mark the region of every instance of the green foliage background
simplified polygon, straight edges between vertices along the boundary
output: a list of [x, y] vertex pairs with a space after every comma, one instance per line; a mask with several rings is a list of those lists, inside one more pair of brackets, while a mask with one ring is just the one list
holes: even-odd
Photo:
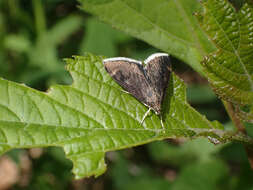
[[[158, 51], [155, 39], [148, 43], [153, 43], [155, 47], [149, 45], [115, 29], [78, 9], [76, 1], [59, 0], [55, 1], [46, 0], [28, 1], [9, 0], [0, 2], [0, 73], [3, 78], [25, 84], [37, 89], [45, 91], [52, 84], [72, 84], [72, 79], [64, 68], [63, 58], [78, 54], [82, 55], [87, 52], [110, 57], [117, 56], [124, 56], [142, 60], [152, 53]], [[45, 149], [43, 155], [36, 159], [32, 159], [32, 169], [29, 183], [24, 187], [17, 184], [12, 189], [74, 189], [78, 186], [89, 189], [137, 189], [144, 188], [148, 190], [155, 189], [253, 189], [252, 175], [242, 144], [229, 144], [216, 146], [203, 139], [194, 140], [186, 142], [180, 139], [152, 143], [147, 145], [116, 152], [109, 152], [106, 157], [108, 165], [108, 171], [102, 177], [86, 179], [78, 182], [73, 182], [73, 177], [70, 172], [72, 165], [66, 158], [62, 150], [54, 147]], [[188, 66], [175, 58], [172, 58], [175, 72], [189, 83], [187, 91], [188, 101], [201, 113], [207, 116], [208, 120], [217, 120], [224, 124], [227, 130], [232, 130], [233, 128], [221, 104], [207, 84], [208, 83]], [[182, 55], [181, 59], [190, 62], [194, 69], [200, 71], [199, 67], [200, 55], [190, 50], [191, 56]], [[30, 153], [26, 150], [14, 150], [6, 154], [18, 164], [22, 163], [18, 155]], [[208, 52], [212, 50], [212, 45], [208, 45], [203, 51]], [[190, 36], [185, 36], [189, 41], [193, 40]], [[180, 29], [175, 29], [175, 33]]]

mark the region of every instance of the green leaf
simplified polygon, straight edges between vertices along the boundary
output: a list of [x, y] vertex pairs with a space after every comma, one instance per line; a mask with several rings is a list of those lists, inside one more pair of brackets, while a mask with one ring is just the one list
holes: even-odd
[[223, 99], [238, 105], [252, 105], [253, 99], [253, 42], [252, 44], [253, 36], [253, 10], [252, 3], [245, 3], [239, 11], [236, 11], [234, 7], [226, 0], [208, 0], [203, 4], [204, 10], [203, 15], [199, 16], [200, 23], [215, 44], [218, 50], [210, 54], [204, 59], [203, 64], [209, 80], [215, 92]]
[[200, 62], [205, 54], [215, 49], [206, 36], [199, 27], [197, 20], [192, 14], [201, 8], [198, 0], [178, 0], [174, 1], [162, 0], [115, 0], [80, 0], [81, 6], [84, 10], [97, 16], [102, 20], [108, 23], [114, 27], [121, 30], [158, 48], [184, 61], [198, 71], [201, 72], [202, 70]]
[[28, 38], [24, 35], [17, 35], [9, 34], [11, 35], [6, 35], [4, 39], [4, 42], [5, 48], [10, 49], [10, 50], [20, 52], [20, 53], [27, 52], [31, 49], [31, 44]]
[[189, 85], [187, 89], [188, 101], [193, 104], [197, 104], [208, 103], [213, 101], [218, 98], [216, 96], [210, 87], [206, 85]]
[[102, 57], [95, 56], [88, 54], [85, 57], [77, 56], [72, 59], [67, 59], [67, 68], [70, 72], [74, 81], [72, 85], [68, 86], [64, 86], [60, 85], [52, 86], [48, 92], [44, 93], [19, 84], [2, 79], [0, 81], [0, 153], [15, 148], [43, 147], [52, 146], [59, 146], [63, 148], [67, 157], [72, 160], [74, 166], [73, 170], [77, 178], [94, 175], [97, 176], [103, 173], [106, 168], [104, 161], [105, 152], [131, 147], [166, 138], [187, 137], [193, 138], [200, 136], [207, 137], [215, 142], [223, 142], [232, 140], [236, 140], [253, 144], [252, 139], [239, 134], [233, 135], [224, 131], [222, 126], [217, 122], [210, 122], [203, 116], [198, 113], [186, 103], [186, 92], [185, 85], [176, 75], [172, 75], [163, 106], [163, 116], [165, 131], [161, 126], [159, 117], [153, 113], [141, 124], [141, 120], [147, 108], [130, 95], [122, 91], [122, 88], [115, 83], [105, 70], [102, 63]]
[[48, 32], [47, 37], [51, 40], [50, 43], [54, 45], [58, 45], [61, 43], [68, 37], [79, 29], [82, 25], [83, 20], [82, 17], [75, 15], [71, 15], [67, 17], [66, 17], [54, 25]]

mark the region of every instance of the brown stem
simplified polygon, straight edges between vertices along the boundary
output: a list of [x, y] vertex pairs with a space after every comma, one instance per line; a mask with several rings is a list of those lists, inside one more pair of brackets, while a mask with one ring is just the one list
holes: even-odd
[[239, 117], [237, 116], [233, 105], [232, 103], [225, 101], [223, 101], [223, 103], [229, 115], [229, 116], [234, 124], [238, 130], [238, 131], [243, 133], [246, 134], [245, 128]]
[[[223, 101], [223, 103], [232, 121], [238, 130], [238, 131], [242, 133], [247, 134], [246, 129], [245, 131], [245, 127], [238, 116], [237, 117], [236, 112], [232, 103], [225, 101]], [[253, 151], [252, 147], [246, 146], [246, 145], [244, 146], [247, 153], [249, 162], [252, 169], [253, 171]]]

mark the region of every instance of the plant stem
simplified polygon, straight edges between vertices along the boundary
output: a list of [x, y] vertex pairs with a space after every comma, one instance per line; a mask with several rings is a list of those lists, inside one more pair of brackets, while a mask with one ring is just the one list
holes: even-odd
[[39, 36], [45, 32], [46, 30], [46, 20], [45, 18], [43, 5], [41, 0], [32, 0], [34, 14], [35, 18], [35, 22], [37, 34]]
[[[238, 116], [237, 117], [236, 112], [232, 103], [225, 101], [223, 101], [223, 103], [232, 121], [238, 130], [238, 132], [240, 132], [246, 135], [247, 133], [245, 129], [245, 127]], [[252, 169], [253, 171], [253, 151], [252, 147], [246, 145], [244, 146], [247, 153], [249, 162]]]
[[225, 101], [223, 101], [223, 103], [229, 115], [229, 116], [234, 124], [238, 130], [238, 131], [243, 133], [246, 134], [246, 132], [245, 128], [243, 124], [236, 114], [236, 112], [235, 112], [233, 104], [229, 102]]

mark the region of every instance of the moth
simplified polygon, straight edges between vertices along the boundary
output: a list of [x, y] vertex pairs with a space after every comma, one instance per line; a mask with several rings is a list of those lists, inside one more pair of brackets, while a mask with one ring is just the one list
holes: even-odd
[[139, 101], [149, 108], [142, 118], [141, 122], [142, 124], [150, 111], [153, 110], [156, 114], [160, 116], [162, 126], [164, 130], [161, 114], [162, 110], [162, 105], [172, 70], [169, 55], [164, 53], [156, 53], [151, 55], [143, 62], [128, 58], [123, 57], [119, 57], [104, 59], [103, 62], [105, 69], [110, 75], [122, 88], [133, 96]]

